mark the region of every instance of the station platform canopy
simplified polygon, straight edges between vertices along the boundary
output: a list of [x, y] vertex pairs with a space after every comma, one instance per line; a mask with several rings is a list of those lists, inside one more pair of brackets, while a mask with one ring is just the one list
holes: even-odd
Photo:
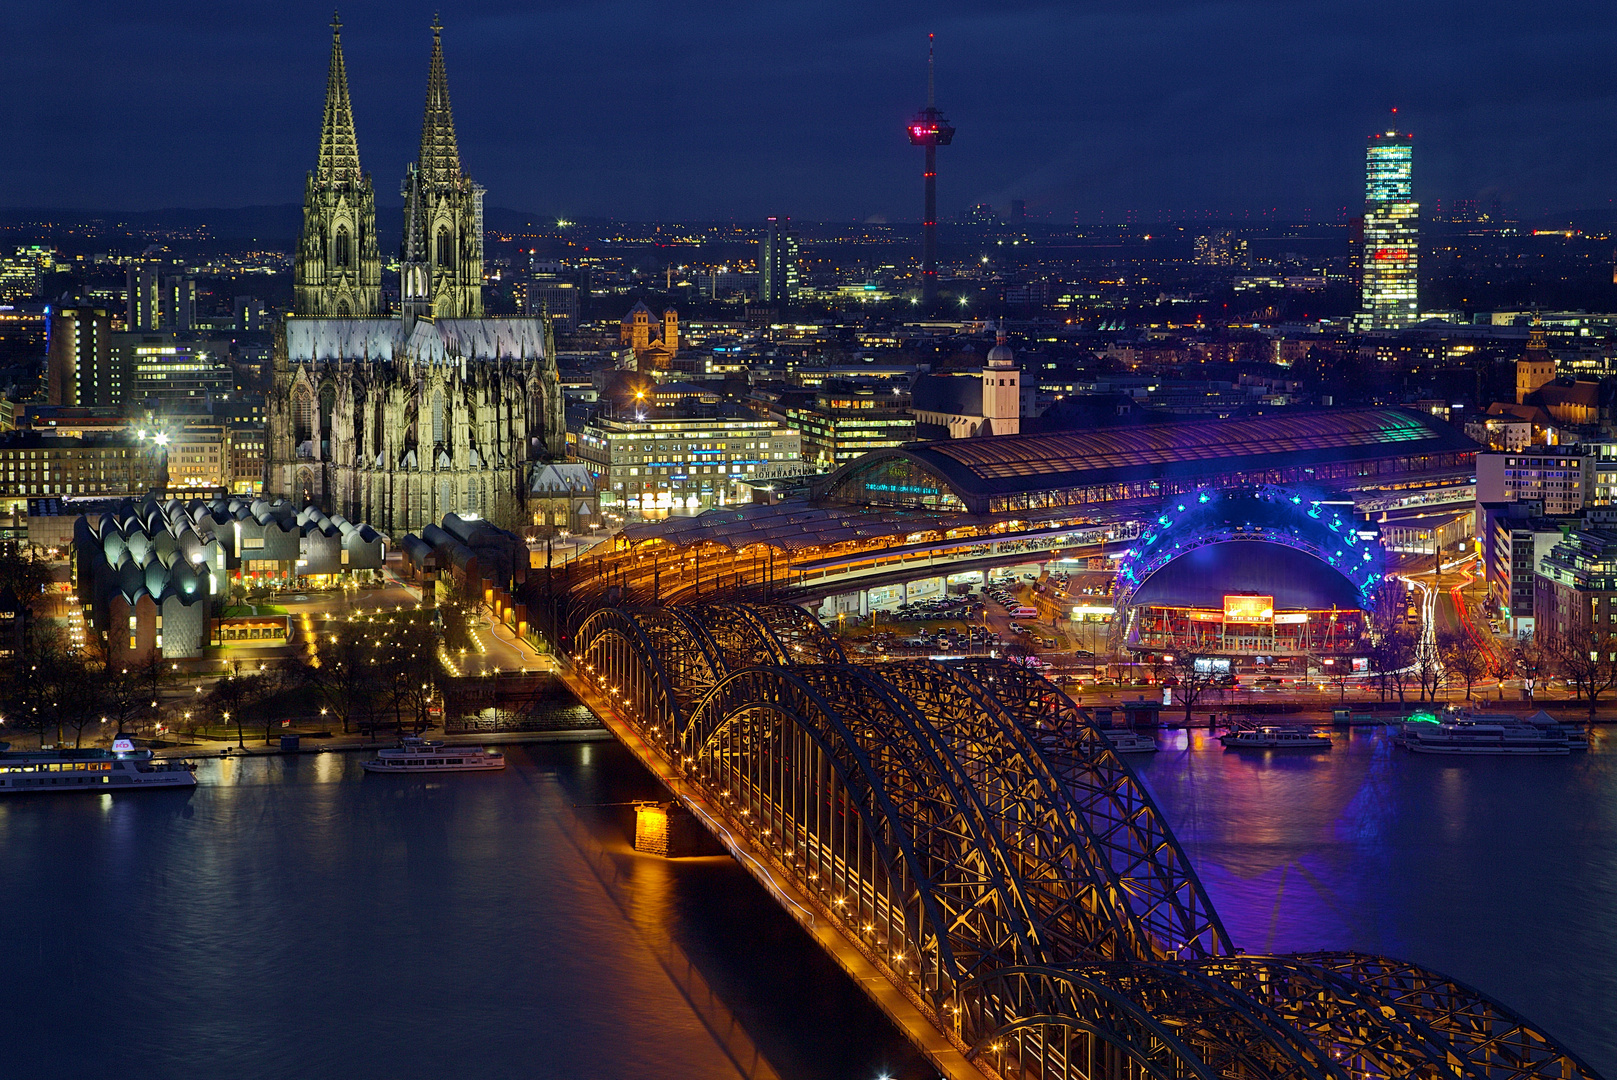
[[976, 519], [968, 514], [817, 505], [794, 501], [771, 506], [762, 504], [733, 508], [715, 508], [694, 516], [626, 523], [621, 532], [630, 544], [656, 540], [679, 546], [712, 544], [736, 550], [760, 544], [791, 552], [861, 541], [873, 541], [916, 533], [944, 531], [976, 524]]

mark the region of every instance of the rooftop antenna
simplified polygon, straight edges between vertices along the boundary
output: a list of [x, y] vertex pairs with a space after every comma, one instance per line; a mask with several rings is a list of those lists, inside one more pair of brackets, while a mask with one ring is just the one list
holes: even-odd
[[934, 52], [935, 33], [929, 33], [929, 44], [927, 66], [927, 108], [935, 108]]

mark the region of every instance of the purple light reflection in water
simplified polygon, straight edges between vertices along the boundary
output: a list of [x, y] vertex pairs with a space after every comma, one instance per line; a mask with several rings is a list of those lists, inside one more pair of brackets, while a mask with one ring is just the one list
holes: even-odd
[[1617, 751], [1617, 739], [1600, 737], [1591, 753], [1560, 759], [1418, 757], [1394, 748], [1387, 730], [1362, 730], [1338, 736], [1330, 753], [1227, 751], [1206, 732], [1163, 731], [1158, 754], [1130, 758], [1186, 850], [1236, 946], [1251, 953], [1350, 948], [1406, 958], [1467, 982], [1527, 1016], [1610, 1076], [1617, 1068], [1617, 941], [1608, 929], [1617, 919]]

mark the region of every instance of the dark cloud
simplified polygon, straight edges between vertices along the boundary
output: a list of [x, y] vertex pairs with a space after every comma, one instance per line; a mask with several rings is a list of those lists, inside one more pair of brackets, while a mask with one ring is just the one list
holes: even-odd
[[[1359, 201], [1362, 143], [1399, 105], [1398, 126], [1417, 134], [1417, 192], [1424, 201], [1502, 194], [1526, 209], [1608, 206], [1617, 98], [1608, 60], [1616, 35], [1604, 3], [1336, 2], [1329, 0], [927, 3], [488, 2], [444, 6], [445, 46], [465, 166], [498, 205], [574, 215], [755, 218], [774, 211], [812, 219], [917, 218], [920, 154], [904, 145], [901, 124], [923, 101], [925, 33], [938, 32], [939, 101], [960, 130], [954, 145], [940, 152], [940, 200], [946, 213], [974, 202], [1019, 198], [1058, 215], [1311, 209], [1321, 218]], [[314, 153], [326, 65], [328, 7], [304, 1], [11, 3], [3, 45], [0, 204], [124, 208], [295, 202]], [[389, 203], [417, 142], [433, 4], [409, 0], [345, 5], [344, 38], [363, 158]]]

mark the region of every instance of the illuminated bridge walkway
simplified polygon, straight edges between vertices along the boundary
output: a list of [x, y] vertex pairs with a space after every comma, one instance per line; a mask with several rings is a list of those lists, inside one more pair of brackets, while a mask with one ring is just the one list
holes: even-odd
[[1528, 1022], [1466, 986], [1402, 961], [1347, 952], [1252, 957], [1235, 952], [1184, 854], [1141, 785], [1090, 720], [1048, 681], [1007, 661], [851, 665], [815, 619], [794, 607], [715, 603], [703, 606], [598, 610], [579, 623], [569, 677], [580, 693], [950, 1077], [1084, 1078], [1433, 1078], [1594, 1077], [1589, 1069]]

